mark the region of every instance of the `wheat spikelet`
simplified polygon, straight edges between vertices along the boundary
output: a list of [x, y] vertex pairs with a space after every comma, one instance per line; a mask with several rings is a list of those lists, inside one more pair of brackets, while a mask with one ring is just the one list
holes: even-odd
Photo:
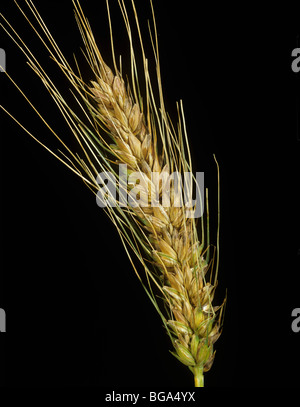
[[[77, 20], [85, 46], [87, 60], [93, 72], [93, 79], [87, 83], [71, 67], [48, 32], [31, 0], [27, 4], [48, 40], [46, 47], [77, 93], [77, 100], [87, 119], [83, 119], [71, 109], [35, 57], [26, 46], [21, 47], [31, 66], [46, 86], [77, 140], [84, 154], [82, 159], [70, 150], [48, 124], [50, 129], [66, 148], [68, 155], [62, 158], [51, 152], [84, 180], [87, 186], [97, 194], [100, 190], [97, 175], [102, 171], [113, 173], [117, 178], [119, 193], [125, 188], [127, 193], [135, 192], [135, 200], [125, 208], [118, 201], [115, 207], [107, 206], [106, 211], [117, 228], [125, 248], [131, 248], [145, 269], [146, 285], [134, 265], [136, 272], [165, 325], [174, 346], [174, 355], [194, 373], [196, 386], [203, 386], [203, 373], [211, 368], [215, 355], [214, 344], [220, 335], [223, 304], [217, 307], [212, 304], [217, 283], [218, 259], [214, 262], [215, 255], [210, 256], [209, 231], [205, 232], [203, 217], [200, 236], [194, 219], [191, 215], [194, 209], [182, 204], [182, 194], [178, 193], [175, 182], [169, 179], [174, 172], [180, 174], [192, 170], [182, 104], [178, 105], [179, 123], [177, 132], [164, 109], [154, 13], [153, 17], [155, 34], [152, 38], [156, 65], [160, 101], [155, 100], [149, 73], [134, 2], [132, 3], [140, 40], [144, 72], [146, 101], [143, 105], [139, 89], [139, 83], [128, 14], [123, 0], [119, 1], [130, 43], [132, 68], [131, 85], [126, 83], [114, 60], [114, 71], [105, 63], [97, 46], [91, 30], [78, 1], [73, 1]], [[152, 287], [156, 287], [163, 296], [167, 312], [163, 312], [158, 304]], [[126, 164], [126, 186], [122, 184], [116, 168], [121, 164]], [[13, 29], [15, 41], [20, 45], [21, 39]], [[162, 198], [167, 189], [169, 199], [168, 204]], [[194, 180], [190, 179], [189, 189], [192, 194]], [[139, 183], [131, 175], [140, 174]], [[157, 175], [158, 182], [154, 182], [153, 174]], [[133, 265], [130, 252], [126, 249]]]

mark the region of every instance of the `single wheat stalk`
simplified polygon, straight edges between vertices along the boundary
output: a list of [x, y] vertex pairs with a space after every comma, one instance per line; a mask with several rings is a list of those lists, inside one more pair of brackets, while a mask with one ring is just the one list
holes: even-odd
[[[136, 192], [136, 205], [130, 204], [124, 208], [119, 201], [115, 207], [107, 206], [106, 211], [116, 227], [135, 270], [152, 302], [162, 319], [174, 347], [174, 355], [193, 372], [196, 387], [204, 386], [203, 373], [211, 368], [215, 355], [214, 344], [221, 334], [222, 314], [224, 303], [220, 306], [214, 306], [213, 301], [217, 280], [219, 258], [218, 250], [210, 250], [207, 200], [207, 230], [202, 216], [200, 236], [194, 217], [187, 217], [187, 210], [191, 215], [191, 208], [178, 204], [182, 197], [175, 189], [175, 182], [167, 184], [170, 174], [192, 171], [188, 140], [186, 133], [182, 103], [178, 104], [179, 122], [176, 132], [164, 108], [155, 20], [152, 4], [154, 32], [151, 36], [156, 64], [159, 100], [155, 99], [140, 31], [138, 18], [133, 0], [132, 4], [140, 40], [146, 95], [142, 101], [130, 23], [124, 1], [119, 2], [128, 34], [131, 53], [131, 87], [124, 79], [116, 64], [113, 51], [114, 71], [105, 63], [97, 46], [90, 27], [77, 0], [73, 0], [77, 22], [84, 42], [86, 58], [92, 70], [93, 78], [90, 82], [85, 82], [79, 72], [74, 71], [66, 60], [43, 22], [32, 1], [28, 0], [27, 4], [44, 36], [32, 25], [49, 52], [73, 87], [79, 105], [84, 113], [83, 118], [72, 110], [27, 46], [3, 16], [6, 26], [0, 24], [27, 56], [29, 64], [43, 82], [53, 98], [82, 149], [83, 159], [71, 151], [45, 120], [41, 118], [66, 149], [66, 154], [62, 157], [51, 151], [56, 157], [82, 178], [89, 188], [96, 194], [100, 192], [98, 173], [109, 171], [116, 176], [118, 191]], [[134, 264], [129, 247], [144, 267], [146, 280], [141, 276]], [[126, 165], [126, 184], [122, 183], [116, 168], [121, 164]], [[155, 290], [161, 295], [166, 306], [166, 313], [158, 302]], [[165, 205], [161, 196], [168, 187], [169, 203]], [[131, 179], [134, 173], [143, 174], [138, 185]], [[153, 183], [153, 172], [157, 175], [159, 182]], [[192, 179], [189, 186], [191, 195], [194, 185]], [[26, 13], [19, 7], [28, 20]], [[31, 105], [38, 114], [37, 108]], [[111, 33], [112, 50], [113, 41]]]
[[[155, 207], [151, 206], [152, 195], [149, 191], [157, 193], [155, 187], [151, 181], [151, 172], [165, 172], [166, 178], [170, 175], [167, 163], [163, 165], [166, 160], [159, 156], [151, 134], [145, 124], [145, 117], [141, 112], [138, 104], [133, 101], [128, 94], [123, 79], [118, 75], [114, 75], [110, 69], [102, 61], [100, 74], [92, 84], [91, 91], [97, 104], [97, 117], [109, 130], [113, 137], [116, 144], [111, 146], [118, 162], [127, 164], [129, 169], [133, 171], [143, 171], [146, 179], [139, 189], [145, 205], [130, 209], [143, 223], [143, 228], [146, 234], [146, 243], [150, 250], [154, 264], [162, 273], [162, 286], [173, 318], [167, 322], [175, 337], [174, 344], [176, 351], [176, 355], [182, 363], [191, 367], [197, 380], [201, 382], [202, 371], [208, 371], [213, 363], [214, 356], [213, 345], [220, 335], [219, 322], [216, 318], [216, 308], [212, 306], [213, 295], [215, 286], [205, 280], [205, 275], [209, 266], [205, 255], [205, 251], [196, 237], [192, 219], [186, 219], [185, 208], [174, 206], [174, 186], [171, 186], [170, 196], [172, 197], [170, 206], [164, 207], [160, 204]], [[164, 186], [162, 182], [159, 189], [160, 196]]]

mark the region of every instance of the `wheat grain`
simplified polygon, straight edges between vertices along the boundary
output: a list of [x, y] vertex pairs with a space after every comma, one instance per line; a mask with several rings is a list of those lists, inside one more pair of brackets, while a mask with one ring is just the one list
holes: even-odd
[[[32, 53], [13, 29], [13, 37], [27, 57], [30, 65], [46, 86], [80, 145], [85, 157], [80, 158], [70, 150], [48, 124], [49, 128], [67, 149], [68, 157], [58, 158], [80, 176], [96, 194], [99, 190], [97, 176], [98, 172], [109, 170], [116, 175], [116, 165], [127, 164], [127, 182], [135, 171], [143, 175], [138, 185], [132, 180], [124, 186], [118, 178], [118, 192], [125, 188], [128, 193], [134, 188], [139, 197], [136, 205], [109, 207], [106, 210], [118, 231], [130, 260], [135, 265], [128, 250], [130, 247], [145, 268], [146, 284], [135, 267], [136, 272], [165, 325], [174, 346], [174, 355], [194, 373], [196, 386], [203, 386], [203, 373], [211, 368], [215, 355], [214, 344], [220, 335], [223, 304], [217, 307], [212, 304], [217, 283], [218, 256], [215, 264], [215, 251], [210, 250], [208, 219], [206, 232], [202, 216], [201, 231], [197, 229], [195, 219], [187, 215], [192, 209], [178, 203], [183, 198], [176, 190], [174, 182], [165, 184], [173, 172], [182, 173], [192, 170], [182, 104], [178, 104], [179, 122], [176, 132], [165, 110], [160, 77], [160, 68], [156, 29], [153, 8], [154, 34], [152, 38], [156, 67], [159, 95], [159, 101], [155, 99], [142, 40], [135, 6], [132, 2], [142, 53], [146, 100], [144, 106], [139, 88], [139, 81], [128, 14], [123, 0], [119, 1], [129, 38], [131, 53], [131, 85], [126, 83], [114, 60], [114, 72], [105, 63], [95, 41], [93, 34], [78, 1], [73, 0], [78, 24], [85, 45], [87, 61], [92, 69], [94, 78], [86, 84], [79, 73], [75, 73], [60, 51], [33, 4], [30, 0], [26, 2], [47, 38], [44, 44], [77, 93], [80, 106], [85, 113], [86, 121], [72, 110]], [[166, 314], [159, 306], [152, 288], [156, 287], [163, 296], [166, 307]], [[169, 185], [169, 205], [165, 205], [161, 195]], [[157, 174], [159, 182], [153, 182], [153, 173]], [[191, 179], [189, 187], [191, 195], [194, 186]], [[112, 143], [103, 131], [109, 134]]]
[[97, 118], [106, 125], [113, 137], [117, 147], [112, 146], [112, 150], [116, 157], [118, 162], [127, 164], [132, 171], [144, 171], [147, 178], [146, 185], [141, 185], [140, 192], [148, 198], [147, 213], [142, 207], [130, 208], [138, 218], [146, 223], [145, 229], [151, 242], [149, 248], [152, 253], [152, 258], [162, 274], [163, 289], [166, 294], [168, 304], [174, 319], [168, 320], [168, 324], [176, 338], [174, 344], [179, 360], [193, 369], [201, 368], [205, 371], [209, 370], [213, 362], [214, 354], [213, 345], [220, 335], [219, 322], [216, 318], [216, 309], [212, 304], [215, 286], [204, 280], [209, 265], [199, 241], [195, 239], [192, 219], [186, 219], [184, 207], [175, 207], [172, 198], [170, 207], [164, 207], [160, 204], [156, 207], [151, 207], [151, 194], [147, 193], [154, 188], [150, 175], [151, 172], [162, 173], [162, 166], [168, 177], [169, 172], [163, 158], [158, 155], [157, 149], [153, 142], [153, 138], [145, 124], [145, 119], [138, 104], [133, 101], [127, 93], [123, 79], [119, 75], [115, 75], [102, 61], [100, 75], [92, 84], [91, 91], [97, 104]]

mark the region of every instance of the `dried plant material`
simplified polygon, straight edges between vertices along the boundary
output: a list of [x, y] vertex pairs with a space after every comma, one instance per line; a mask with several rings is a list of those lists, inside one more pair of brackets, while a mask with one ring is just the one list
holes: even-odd
[[[59, 108], [82, 150], [82, 158], [67, 147], [63, 141], [43, 118], [48, 127], [63, 145], [66, 151], [62, 156], [50, 151], [69, 168], [76, 173], [97, 196], [101, 202], [107, 203], [105, 209], [118, 231], [134, 269], [161, 318], [173, 344], [175, 357], [192, 371], [195, 377], [195, 386], [203, 386], [203, 373], [211, 368], [215, 355], [214, 344], [221, 334], [223, 304], [217, 307], [212, 304], [216, 287], [219, 261], [218, 246], [212, 250], [209, 240], [208, 202], [197, 202], [197, 205], [206, 206], [207, 220], [201, 219], [200, 231], [196, 226], [196, 220], [192, 215], [196, 208], [184, 203], [180, 187], [182, 178], [173, 175], [192, 174], [192, 165], [185, 125], [182, 103], [178, 104], [178, 125], [176, 131], [165, 110], [162, 91], [155, 19], [152, 5], [154, 31], [151, 35], [158, 82], [159, 100], [155, 99], [139, 27], [139, 21], [133, 0], [132, 5], [139, 35], [143, 65], [143, 73], [138, 75], [129, 20], [124, 1], [119, 0], [131, 47], [131, 80], [127, 83], [116, 65], [113, 71], [104, 61], [96, 43], [89, 24], [77, 0], [73, 0], [76, 18], [85, 46], [85, 56], [94, 75], [88, 83], [83, 80], [79, 72], [73, 70], [59, 49], [31, 0], [25, 1], [44, 35], [47, 49], [72, 86], [76, 99], [85, 114], [80, 115], [70, 108], [66, 100], [15, 31], [2, 15], [7, 26], [2, 26], [27, 56], [29, 64], [43, 82]], [[122, 200], [116, 201], [108, 187], [103, 193], [99, 173], [105, 174], [110, 173], [116, 182], [118, 196], [130, 196], [126, 206]], [[142, 264], [146, 275], [142, 277], [134, 264], [133, 253]], [[189, 196], [196, 187], [195, 178], [190, 178]], [[139, 86], [141, 79], [142, 74], [145, 87], [143, 96]], [[164, 306], [157, 300], [158, 296], [163, 298]], [[122, 177], [117, 167], [123, 168]], [[38, 115], [37, 109], [31, 105]]]

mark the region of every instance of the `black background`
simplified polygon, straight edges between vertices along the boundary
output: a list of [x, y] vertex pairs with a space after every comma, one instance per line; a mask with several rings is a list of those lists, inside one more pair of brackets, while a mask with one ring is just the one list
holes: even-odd
[[[207, 387], [295, 387], [299, 385], [299, 335], [291, 331], [292, 309], [300, 307], [299, 286], [299, 169], [300, 134], [296, 124], [299, 111], [300, 74], [291, 71], [291, 51], [298, 46], [299, 25], [294, 8], [287, 6], [266, 11], [257, 6], [221, 6], [166, 0], [159, 2], [154, 2], [159, 36], [162, 77], [167, 108], [176, 124], [176, 101], [183, 99], [188, 132], [196, 169], [205, 172], [205, 182], [209, 189], [212, 231], [216, 232], [217, 173], [212, 153], [217, 155], [221, 173], [221, 235], [219, 292], [217, 300], [221, 301], [227, 288], [228, 299], [223, 334], [216, 344], [217, 355], [212, 369], [205, 377]], [[187, 387], [193, 384], [192, 374], [169, 353], [170, 343], [159, 318], [134, 273], [116, 232], [93, 196], [79, 179], [36, 143], [1, 111], [1, 270], [0, 305], [7, 313], [7, 333], [1, 335], [1, 366], [4, 383], [9, 386], [38, 387], [88, 386]], [[67, 141], [73, 138], [46, 90], [26, 64], [26, 59], [2, 30], [0, 45], [7, 53], [7, 70], [54, 127]], [[80, 55], [80, 38], [72, 12], [71, 1], [36, 1], [36, 5], [66, 56]], [[58, 147], [51, 134], [2, 72], [0, 76], [1, 104], [11, 112], [38, 138], [52, 148]], [[1, 0], [1, 11], [12, 23], [66, 93], [68, 86], [12, 2]], [[105, 60], [111, 65], [110, 45], [105, 1], [81, 1]], [[124, 56], [124, 72], [128, 64], [128, 44], [117, 2], [111, 1], [116, 53]], [[147, 19], [152, 19], [148, 1], [136, 1], [150, 62], [154, 63], [147, 34]]]

